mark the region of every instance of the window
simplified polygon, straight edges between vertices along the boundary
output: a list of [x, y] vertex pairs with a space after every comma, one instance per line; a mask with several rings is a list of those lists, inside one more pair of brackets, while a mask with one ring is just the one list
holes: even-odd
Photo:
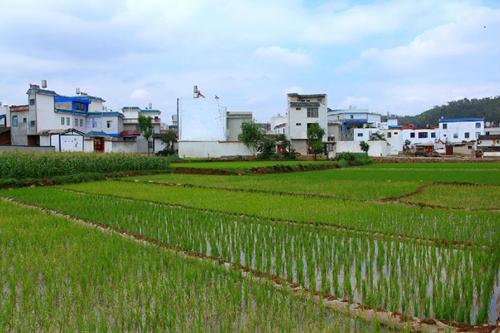
[[35, 99], [29, 99], [29, 105], [35, 105]]
[[96, 119], [92, 119], [92, 128], [96, 128], [97, 126], [97, 120]]
[[66, 117], [66, 125], [69, 126], [70, 126], [70, 118], [68, 117]]
[[411, 132], [410, 134], [410, 138], [415, 138], [415, 132]]
[[11, 120], [12, 126], [13, 127], [17, 127], [18, 125], [18, 116], [16, 115], [14, 116], [12, 116], [12, 122]]
[[302, 108], [298, 107], [295, 109], [300, 111], [301, 109]]
[[30, 125], [31, 127], [35, 127], [36, 121], [32, 120], [31, 122], [30, 120]]
[[296, 123], [296, 126], [301, 126], [301, 123]]
[[25, 117], [23, 117], [23, 124], [26, 124], [27, 122], [27, 118]]
[[465, 132], [464, 134], [464, 138], [469, 138], [470, 136], [469, 132]]
[[78, 125], [78, 118], [74, 118], [74, 127], [77, 127]]
[[61, 117], [61, 125], [64, 125], [65, 123], [65, 118], [63, 117]]
[[355, 117], [352, 115], [350, 115], [350, 119], [353, 119]]
[[458, 133], [454, 133], [453, 136], [454, 139], [457, 139], [458, 137]]
[[83, 119], [80, 119], [79, 124], [80, 122], [80, 127], [83, 127]]
[[418, 134], [418, 138], [427, 138], [428, 136], [428, 132], [419, 132]]
[[111, 128], [112, 121], [107, 121], [106, 124], [107, 128]]
[[435, 132], [431, 132], [431, 138], [435, 138], [436, 137], [436, 133]]
[[335, 141], [335, 136], [329, 136], [328, 139], [328, 141]]
[[81, 111], [85, 111], [85, 104], [80, 102], [74, 102], [74, 110]]
[[387, 135], [388, 138], [391, 138], [392, 137], [392, 133], [390, 132], [388, 132]]
[[398, 132], [394, 132], [394, 135], [398, 135], [399, 133]]
[[443, 129], [447, 129], [447, 124], [445, 123], [443, 123], [442, 126]]
[[318, 108], [307, 108], [307, 117], [314, 118], [318, 118], [319, 116], [319, 112]]
[[479, 138], [480, 132], [476, 132], [475, 135], [476, 135], [476, 139]]
[[358, 132], [360, 133], [357, 133], [358, 138], [359, 137], [363, 137], [363, 133], [362, 132]]
[[481, 128], [481, 123], [480, 122], [476, 122], [475, 124], [475, 128]]

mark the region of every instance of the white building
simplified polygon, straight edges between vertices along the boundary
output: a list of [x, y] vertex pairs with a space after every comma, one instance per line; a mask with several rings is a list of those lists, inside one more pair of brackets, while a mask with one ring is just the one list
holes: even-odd
[[483, 157], [500, 157], [500, 134], [488, 134], [484, 135], [480, 135], [477, 142], [476, 149], [482, 152]]
[[[75, 144], [74, 151], [99, 152], [147, 152], [147, 143], [140, 145], [140, 133], [138, 132], [137, 119], [128, 119], [120, 112], [108, 111], [104, 104], [105, 100], [99, 97], [92, 96], [82, 93], [77, 96], [67, 96], [59, 95], [54, 91], [41, 88], [37, 85], [31, 85], [27, 92], [28, 98], [28, 106], [10, 107], [9, 117], [10, 121], [14, 125], [11, 132], [12, 145], [49, 146], [57, 147], [56, 151], [68, 151], [73, 145], [61, 145], [61, 140], [68, 140]], [[159, 132], [159, 117], [160, 111], [147, 109], [139, 111], [153, 115], [154, 123], [158, 123], [158, 134]], [[126, 131], [124, 122], [130, 121], [127, 125], [134, 124], [133, 133]], [[74, 138], [83, 136], [85, 142], [81, 144], [81, 140]]]
[[296, 152], [304, 155], [308, 155], [307, 130], [311, 124], [318, 123], [325, 132], [324, 141], [327, 141], [328, 122], [327, 117], [327, 94], [315, 94], [303, 95], [295, 93], [290, 93], [288, 96], [288, 117], [287, 124], [288, 124], [286, 132], [288, 141], [290, 139], [291, 146]]
[[450, 144], [455, 143], [459, 143], [476, 141], [480, 135], [485, 135], [484, 118], [441, 118], [439, 121], [439, 138], [442, 142]]
[[[370, 128], [377, 129], [381, 128], [381, 115], [377, 113], [369, 112], [368, 109], [359, 109], [351, 106], [347, 109], [328, 109], [328, 123], [332, 125], [336, 125], [340, 126], [340, 136], [336, 133], [329, 134], [329, 136], [334, 137], [336, 141], [352, 141], [356, 140], [354, 132], [354, 129], [361, 128]], [[363, 136], [368, 135], [369, 131], [365, 131]], [[359, 134], [359, 130], [356, 134]]]
[[286, 128], [287, 130], [288, 124], [288, 114], [283, 115], [279, 114], [276, 114], [278, 115], [272, 117], [270, 121], [270, 130], [269, 134], [282, 134], [287, 135]]
[[219, 98], [214, 99], [197, 96], [193, 98], [183, 98], [179, 100], [179, 132], [178, 153], [180, 157], [213, 158], [240, 156], [249, 156], [255, 154], [241, 142], [234, 140], [241, 131], [241, 122], [252, 120], [252, 113], [248, 112], [228, 112], [226, 107], [222, 106]]

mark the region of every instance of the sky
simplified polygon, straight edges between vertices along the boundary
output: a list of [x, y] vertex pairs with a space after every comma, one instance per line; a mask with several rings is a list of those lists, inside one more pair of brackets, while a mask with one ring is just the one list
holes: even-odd
[[38, 83], [43, 79], [48, 80], [49, 88], [61, 94], [72, 95], [77, 87], [89, 94], [104, 97], [110, 109], [119, 110], [126, 105], [147, 106], [150, 102], [163, 112], [163, 120], [167, 122], [175, 111], [177, 97], [189, 98], [196, 83], [206, 97], [219, 96], [221, 102], [233, 111], [252, 111], [257, 121], [267, 121], [272, 115], [286, 112], [286, 92], [327, 93], [329, 108], [344, 108], [350, 105], [385, 114], [414, 115], [451, 100], [500, 95], [500, 0], [390, 0], [386, 1], [258, 0], [79, 0], [0, 0], [0, 100], [5, 104], [23, 104], [27, 102], [26, 91], [30, 83]]

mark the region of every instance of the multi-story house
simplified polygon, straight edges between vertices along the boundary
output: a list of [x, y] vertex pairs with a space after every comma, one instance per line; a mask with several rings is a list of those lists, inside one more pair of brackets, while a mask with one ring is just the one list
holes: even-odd
[[[138, 127], [138, 116], [134, 118], [127, 118], [123, 113], [110, 111], [104, 106], [105, 100], [101, 98], [81, 93], [77, 96], [63, 96], [54, 91], [43, 88], [37, 85], [31, 85], [27, 92], [29, 105], [10, 108], [10, 121], [16, 125], [11, 132], [13, 145], [52, 146], [58, 151], [133, 152], [140, 152], [147, 151], [147, 145], [139, 144], [137, 138], [141, 136]], [[159, 133], [160, 111], [149, 109], [142, 110], [138, 108], [141, 114], [151, 115], [154, 120], [155, 132]], [[133, 128], [133, 133], [127, 132], [128, 126]]]
[[328, 122], [327, 117], [327, 94], [308, 94], [306, 95], [294, 93], [290, 93], [288, 96], [288, 117], [286, 133], [292, 147], [296, 152], [304, 155], [308, 154], [307, 130], [311, 124], [316, 123], [325, 131], [324, 141], [327, 141]]
[[439, 137], [442, 142], [450, 144], [476, 141], [480, 136], [485, 134], [484, 118], [441, 118], [439, 121]]

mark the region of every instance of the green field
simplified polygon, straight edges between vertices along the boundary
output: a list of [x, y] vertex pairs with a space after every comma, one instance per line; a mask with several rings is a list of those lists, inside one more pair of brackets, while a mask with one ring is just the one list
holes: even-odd
[[[1, 190], [0, 195], [22, 204], [28, 204], [141, 239], [148, 244], [159, 244], [165, 249], [139, 244], [77, 225], [70, 220], [31, 210], [24, 217], [20, 208], [11, 203], [0, 201], [5, 232], [0, 232], [1, 244], [19, 244], [4, 256], [14, 260], [0, 260], [0, 272], [7, 272], [3, 285], [9, 286], [9, 280], [26, 276], [26, 296], [42, 293], [40, 304], [26, 300], [28, 305], [14, 305], [21, 296], [11, 299], [10, 312], [3, 312], [3, 319], [13, 317], [21, 330], [33, 328], [32, 317], [21, 318], [19, 308], [34, 314], [40, 306], [47, 317], [36, 322], [50, 330], [105, 327], [121, 330], [136, 330], [144, 325], [152, 331], [173, 324], [181, 330], [238, 331], [370, 331], [376, 328], [353, 322], [329, 309], [273, 287], [271, 281], [279, 279], [320, 295], [419, 318], [431, 318], [468, 324], [493, 324], [496, 319], [495, 307], [500, 288], [500, 163], [423, 163], [419, 164], [379, 164], [330, 170], [261, 175], [223, 176], [163, 174], [57, 186]], [[47, 301], [35, 280], [37, 276], [50, 276], [50, 283], [63, 285], [62, 299]], [[99, 296], [92, 304], [90, 295], [79, 294], [80, 306], [67, 296], [89, 284]], [[37, 267], [28, 259], [33, 252], [52, 253], [46, 260], [56, 264]], [[242, 277], [239, 268], [261, 274], [264, 282]], [[179, 257], [179, 251], [191, 256], [217, 260], [207, 262]], [[131, 298], [116, 304], [117, 295], [130, 294]], [[162, 273], [161, 265], [170, 265], [172, 273]], [[233, 268], [222, 268], [216, 261], [231, 263]], [[94, 258], [99, 261], [95, 272], [90, 264]], [[162, 296], [173, 292], [172, 299], [164, 302]], [[74, 312], [79, 312], [88, 322], [79, 321]], [[88, 253], [83, 251], [84, 244], [92, 244]], [[91, 311], [89, 306], [95, 303], [98, 311]], [[69, 314], [59, 307], [75, 309]], [[193, 301], [183, 301], [182, 294]], [[65, 314], [72, 319], [64, 323]], [[3, 289], [8, 300], [8, 287]], [[178, 283], [179, 290], [170, 289]]]
[[203, 162], [186, 162], [178, 163], [174, 162], [170, 165], [174, 168], [182, 167], [189, 168], [215, 169], [238, 170], [247, 170], [255, 168], [271, 167], [276, 166], [294, 166], [325, 165], [330, 165], [334, 164], [330, 161], [295, 161], [290, 161], [225, 161]]

